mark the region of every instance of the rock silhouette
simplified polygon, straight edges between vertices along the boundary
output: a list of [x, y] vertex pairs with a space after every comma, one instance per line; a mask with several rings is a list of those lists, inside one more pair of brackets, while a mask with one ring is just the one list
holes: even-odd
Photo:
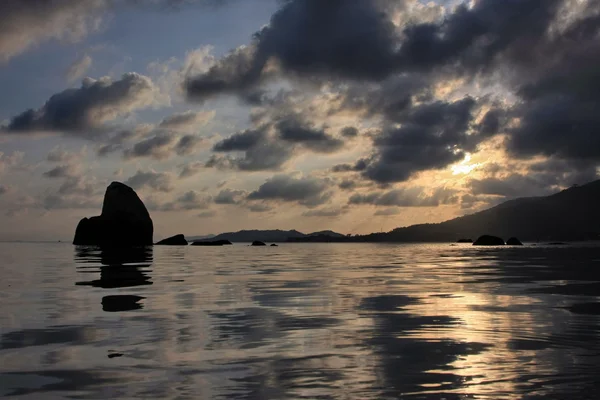
[[106, 188], [101, 215], [82, 219], [77, 226], [73, 244], [78, 245], [124, 246], [153, 245], [153, 223], [145, 206], [133, 189], [121, 182], [113, 182]]
[[273, 243], [274, 244], [269, 245], [272, 247], [278, 247], [278, 245]]
[[263, 242], [259, 241], [255, 241], [250, 245], [255, 246], [265, 246], [267, 245]]
[[512, 237], [507, 240], [506, 245], [515, 246], [522, 246], [523, 244], [519, 239], [515, 237]]
[[215, 246], [232, 245], [232, 243], [228, 240], [219, 240], [215, 241], [197, 241], [192, 243], [192, 246]]
[[179, 234], [162, 240], [156, 243], [156, 245], [180, 246], [184, 246], [188, 245], [188, 243], [183, 234]]
[[482, 246], [492, 246], [505, 245], [505, 244], [504, 240], [498, 237], [489, 235], [483, 235], [478, 238], [473, 244], [473, 245]]

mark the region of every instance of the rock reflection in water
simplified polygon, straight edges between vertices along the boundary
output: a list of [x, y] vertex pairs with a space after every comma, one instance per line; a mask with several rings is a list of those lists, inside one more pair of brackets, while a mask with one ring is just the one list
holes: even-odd
[[[100, 273], [100, 279], [88, 281], [79, 281], [75, 285], [86, 286], [91, 286], [106, 289], [127, 288], [154, 284], [149, 275], [153, 258], [152, 247], [114, 248], [104, 248], [84, 246], [76, 246], [75, 261], [79, 264], [78, 273]], [[133, 295], [109, 295], [102, 298], [102, 309], [107, 312], [117, 312], [138, 310], [144, 308], [140, 302], [144, 297]], [[95, 266], [99, 262], [101, 266]]]

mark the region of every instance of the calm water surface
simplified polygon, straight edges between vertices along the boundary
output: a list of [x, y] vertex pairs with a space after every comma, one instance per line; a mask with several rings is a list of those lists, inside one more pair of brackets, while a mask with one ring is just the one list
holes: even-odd
[[279, 247], [254, 248], [239, 244], [229, 247], [161, 247], [118, 252], [62, 244], [0, 243], [0, 395], [19, 399], [106, 398], [241, 399], [573, 399], [600, 399], [600, 247], [579, 245], [512, 248], [475, 248], [469, 245], [285, 244]]

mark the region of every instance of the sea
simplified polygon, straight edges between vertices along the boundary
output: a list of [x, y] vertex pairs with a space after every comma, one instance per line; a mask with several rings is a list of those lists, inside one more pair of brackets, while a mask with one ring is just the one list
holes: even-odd
[[600, 399], [600, 246], [596, 243], [557, 245], [529, 243], [522, 247], [477, 247], [467, 244], [282, 243], [277, 247], [253, 247], [243, 244], [220, 247], [153, 247], [124, 250], [74, 246], [66, 243], [0, 243], [0, 397], [19, 399], [497, 399]]

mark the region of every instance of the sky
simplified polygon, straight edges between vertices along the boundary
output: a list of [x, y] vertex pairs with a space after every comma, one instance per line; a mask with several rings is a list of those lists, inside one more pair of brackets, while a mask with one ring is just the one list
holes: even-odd
[[328, 229], [350, 234], [386, 231], [411, 224], [438, 222], [478, 211], [517, 197], [545, 195], [597, 179], [600, 160], [600, 2], [593, 0], [359, 0], [1, 0], [0, 5], [0, 191], [0, 240], [70, 240], [80, 218], [99, 215], [105, 189], [114, 180], [132, 186], [149, 209], [154, 222], [156, 239], [180, 233], [198, 235], [246, 229], [295, 229], [306, 232]]

